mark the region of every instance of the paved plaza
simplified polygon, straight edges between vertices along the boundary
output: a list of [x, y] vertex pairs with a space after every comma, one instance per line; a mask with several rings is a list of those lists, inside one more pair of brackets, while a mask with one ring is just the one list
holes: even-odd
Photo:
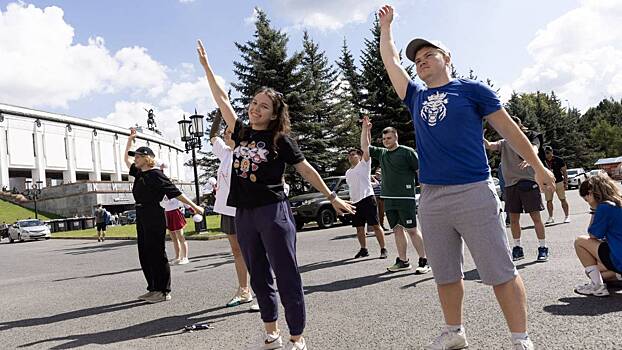
[[[223, 307], [236, 289], [233, 261], [226, 240], [208, 241], [190, 241], [190, 265], [172, 267], [172, 301], [153, 305], [135, 300], [136, 296], [144, 292], [145, 282], [139, 267], [135, 241], [55, 240], [7, 244], [5, 239], [0, 246], [0, 349], [26, 348], [31, 349], [109, 348], [114, 349], [246, 349], [260, 339], [262, 327], [258, 313], [248, 312], [248, 305], [231, 308]], [[395, 247], [392, 235], [387, 236], [389, 260], [377, 260], [378, 248], [375, 239], [368, 238], [371, 257], [353, 261], [358, 246], [351, 227], [342, 226], [326, 230], [307, 229], [299, 233], [298, 256], [304, 284], [307, 306], [306, 338], [311, 349], [419, 349], [438, 333], [443, 323], [432, 274], [417, 276], [411, 272], [387, 273], [385, 268], [395, 259]], [[585, 297], [573, 293], [573, 285], [587, 281], [573, 248], [573, 237], [584, 232], [589, 221], [588, 208], [575, 191], [569, 191], [572, 223], [548, 226], [547, 237], [552, 255], [548, 263], [535, 263], [537, 242], [533, 228], [526, 228], [523, 239], [526, 258], [517, 264], [526, 284], [528, 294], [530, 334], [538, 349], [622, 349], [622, 288], [613, 288], [610, 298]], [[467, 255], [466, 270], [465, 323], [471, 349], [509, 349], [509, 335], [491, 288], [481, 284], [471, 259]], [[185, 325], [209, 320], [215, 328], [187, 333], [180, 331]], [[556, 201], [556, 220], [560, 222], [564, 214]], [[281, 313], [281, 326], [287, 335], [285, 319]], [[523, 228], [531, 223], [523, 216]], [[410, 258], [415, 258], [413, 248], [409, 247]]]

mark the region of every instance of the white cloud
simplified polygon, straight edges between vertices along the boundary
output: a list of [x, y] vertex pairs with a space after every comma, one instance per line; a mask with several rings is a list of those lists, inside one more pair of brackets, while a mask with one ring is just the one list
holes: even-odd
[[257, 8], [253, 8], [253, 10], [252, 14], [248, 17], [244, 18], [244, 23], [248, 25], [254, 24], [258, 19], [258, 13]]
[[[201, 110], [213, 109], [215, 106], [207, 80], [203, 77], [199, 77], [195, 81], [176, 83], [172, 84], [166, 95], [162, 100], [160, 104], [166, 107], [178, 105], [184, 105], [188, 103], [194, 103], [194, 106]], [[225, 82], [223, 78], [217, 75], [216, 79], [224, 86]]]
[[324, 30], [336, 30], [341, 28], [350, 23], [364, 23], [381, 6], [385, 4], [387, 0], [343, 0], [339, 1], [331, 0], [318, 0], [314, 1], [296, 0], [274, 0], [276, 10], [281, 17], [289, 19], [295, 26], [300, 27], [318, 28]]
[[0, 72], [0, 101], [32, 107], [66, 107], [69, 102], [97, 93], [113, 93], [122, 91], [131, 93], [144, 92], [154, 96], [162, 92], [167, 80], [166, 67], [156, 61], [149, 56], [146, 49], [138, 47], [123, 48], [112, 55], [106, 48], [104, 39], [100, 37], [90, 38], [87, 44], [74, 43], [74, 28], [63, 20], [64, 13], [61, 8], [53, 6], [43, 9], [21, 3], [12, 3], [7, 5], [5, 13], [0, 10], [0, 67], [4, 67]]
[[180, 3], [191, 3], [195, 1], [196, 0], [179, 0]]
[[622, 17], [622, 0], [583, 0], [579, 7], [548, 23], [546, 27], [538, 32], [527, 48], [535, 62], [531, 65], [523, 69], [520, 76], [508, 87], [504, 88], [503, 95], [507, 96], [512, 89], [519, 92], [544, 91], [554, 91], [563, 100], [568, 100], [570, 104], [583, 110], [596, 104], [604, 98], [613, 97], [617, 99], [622, 98], [622, 83], [621, 85], [622, 71], [622, 27], [619, 22]]

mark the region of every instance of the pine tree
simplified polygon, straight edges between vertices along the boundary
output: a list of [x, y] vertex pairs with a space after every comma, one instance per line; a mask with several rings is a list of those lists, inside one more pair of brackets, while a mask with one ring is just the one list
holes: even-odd
[[[398, 130], [400, 144], [406, 145], [415, 148], [414, 128], [409, 110], [397, 95], [390, 81], [381, 58], [379, 46], [380, 40], [380, 26], [377, 16], [371, 29], [372, 37], [365, 39], [365, 46], [362, 52], [361, 59], [362, 70], [361, 77], [362, 99], [361, 107], [364, 109], [364, 113], [368, 114], [372, 122], [372, 144], [378, 144], [381, 139], [381, 132], [385, 127], [392, 126]], [[412, 65], [406, 68], [408, 74], [412, 77]]]

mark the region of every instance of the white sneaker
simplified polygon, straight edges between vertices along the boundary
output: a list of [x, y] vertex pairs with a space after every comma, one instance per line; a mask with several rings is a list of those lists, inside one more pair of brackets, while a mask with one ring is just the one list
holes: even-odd
[[264, 343], [257, 348], [259, 350], [265, 350], [280, 349], [283, 347], [283, 343], [282, 338], [279, 333], [275, 334], [266, 334], [264, 339]]
[[463, 349], [468, 348], [468, 344], [464, 330], [461, 330], [457, 332], [449, 331], [444, 330], [435, 340], [424, 347], [425, 350], [450, 350]]
[[174, 258], [176, 259], [171, 259], [169, 262], [170, 265], [175, 265], [179, 264], [180, 260], [181, 259]]
[[144, 294], [137, 297], [138, 300], [143, 300], [145, 301], [155, 293], [157, 292], [149, 291], [151, 292], [148, 292]]
[[189, 263], [189, 262], [188, 258], [183, 258], [179, 260], [178, 259], [177, 265], [184, 265]]
[[513, 342], [513, 349], [516, 350], [534, 350], [534, 346], [531, 340], [529, 338], [527, 339], [523, 339], [517, 340]]
[[563, 222], [564, 223], [570, 223], [571, 221], [571, 220], [568, 216], [566, 217], [565, 218]]
[[258, 304], [256, 303], [254, 303], [250, 305], [249, 310], [249, 311], [254, 312], [259, 312], [260, 310], [260, 308]]
[[307, 348], [305, 340], [302, 336], [297, 342], [294, 342], [291, 340], [288, 342], [285, 348], [285, 350], [307, 350]]
[[591, 295], [599, 297], [606, 297], [610, 295], [606, 285], [605, 284], [599, 285], [590, 282], [585, 284], [576, 286], [574, 292], [583, 295]]
[[546, 220], [545, 225], [552, 224], [556, 221], [555, 220], [554, 217], [550, 217]]
[[157, 303], [171, 300], [171, 294], [157, 291], [150, 296], [142, 300], [144, 300], [150, 303]]

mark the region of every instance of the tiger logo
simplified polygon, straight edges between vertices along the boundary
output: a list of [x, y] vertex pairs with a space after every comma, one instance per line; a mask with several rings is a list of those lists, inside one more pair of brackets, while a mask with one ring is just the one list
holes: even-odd
[[420, 113], [420, 116], [427, 122], [429, 126], [434, 126], [445, 118], [447, 112], [446, 105], [448, 102], [447, 93], [442, 93], [437, 91], [435, 94], [430, 95], [424, 103]]

